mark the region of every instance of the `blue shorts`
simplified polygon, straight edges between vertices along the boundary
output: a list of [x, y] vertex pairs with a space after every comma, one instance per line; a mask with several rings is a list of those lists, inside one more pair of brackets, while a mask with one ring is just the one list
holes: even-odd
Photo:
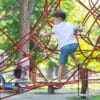
[[68, 58], [69, 55], [74, 53], [77, 49], [78, 45], [77, 43], [73, 43], [73, 44], [66, 45], [61, 48], [60, 51], [60, 56], [59, 63], [61, 64], [65, 64], [67, 62]]

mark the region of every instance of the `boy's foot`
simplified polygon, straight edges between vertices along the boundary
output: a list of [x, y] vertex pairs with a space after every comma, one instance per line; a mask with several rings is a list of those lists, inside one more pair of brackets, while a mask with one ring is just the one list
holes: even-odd
[[78, 68], [82, 68], [82, 64], [79, 62], [78, 61], [77, 66]]
[[86, 94], [80, 94], [81, 99], [82, 98], [86, 98]]
[[63, 86], [59, 85], [53, 85], [53, 88], [55, 89], [59, 89]]

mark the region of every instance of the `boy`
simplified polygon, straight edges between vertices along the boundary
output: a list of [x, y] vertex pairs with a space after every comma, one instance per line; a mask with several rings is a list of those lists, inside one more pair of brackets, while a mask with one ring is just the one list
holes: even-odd
[[[66, 61], [67, 63], [68, 57], [70, 54], [71, 56], [78, 66], [79, 63], [77, 59], [76, 58], [73, 53], [77, 50], [78, 45], [76, 39], [75, 41], [74, 33], [78, 31], [82, 31], [82, 29], [76, 27], [72, 24], [68, 22], [66, 22], [64, 21], [66, 17], [66, 15], [64, 11], [60, 10], [56, 10], [55, 12], [54, 10], [53, 17], [53, 18], [55, 26], [52, 28], [50, 33], [40, 33], [41, 36], [48, 36], [52, 34], [54, 34], [58, 37], [58, 41], [60, 52], [59, 62], [58, 77], [58, 83], [60, 83], [62, 78], [63, 70], [65, 66]], [[60, 85], [54, 85], [53, 87], [57, 89], [61, 87]]]

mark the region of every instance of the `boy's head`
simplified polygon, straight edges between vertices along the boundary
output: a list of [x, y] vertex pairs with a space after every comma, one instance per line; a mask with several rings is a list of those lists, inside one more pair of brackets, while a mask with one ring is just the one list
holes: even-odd
[[55, 10], [57, 11], [54, 11], [53, 15], [54, 19], [54, 23], [57, 24], [61, 21], [64, 21], [66, 18], [66, 13], [64, 11], [60, 10]]

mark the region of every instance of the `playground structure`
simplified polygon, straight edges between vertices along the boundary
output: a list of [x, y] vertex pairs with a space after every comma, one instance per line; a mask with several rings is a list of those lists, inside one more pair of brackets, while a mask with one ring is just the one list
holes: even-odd
[[[19, 41], [15, 42], [13, 40], [8, 34], [1, 29], [0, 28], [0, 33], [5, 37], [12, 43], [11, 47], [10, 47], [2, 53], [0, 55], [1, 56], [5, 54], [6, 52], [7, 56], [4, 60], [0, 62], [0, 65], [2, 65], [5, 61], [6, 63], [5, 68], [4, 66], [0, 66], [0, 72], [1, 75], [14, 71], [16, 67], [17, 67], [24, 62], [26, 62], [25, 67], [24, 65], [25, 69], [22, 73], [26, 72], [27, 70], [30, 74], [31, 72], [32, 79], [32, 83], [31, 85], [27, 83], [24, 87], [19, 87], [17, 92], [13, 94], [5, 96], [6, 95], [1, 95], [5, 92], [3, 91], [12, 90], [16, 90], [14, 86], [9, 83], [15, 83], [12, 81], [16, 78], [14, 76], [6, 82], [4, 81], [6, 80], [2, 80], [2, 84], [0, 85], [1, 93], [0, 99], [5, 99], [11, 96], [22, 93], [30, 91], [30, 90], [44, 86], [50, 86], [48, 87], [52, 90], [49, 90], [53, 92], [52, 87], [53, 84], [59, 84], [54, 81], [56, 78], [52, 80], [48, 80], [44, 74], [40, 69], [39, 67], [38, 67], [40, 63], [45, 61], [49, 58], [56, 59], [58, 59], [53, 56], [56, 54], [58, 54], [57, 45], [53, 48], [50, 48], [49, 44], [51, 40], [51, 37], [48, 37], [47, 42], [44, 42], [44, 40], [36, 34], [36, 30], [38, 30], [38, 27], [41, 27], [41, 29], [45, 29], [46, 26], [51, 27], [52, 27], [53, 22], [49, 19], [48, 15], [52, 10], [56, 10], [59, 7], [61, 0], [51, 0], [51, 2], [48, 2], [48, 0], [45, 0], [44, 9], [40, 16], [32, 27], [29, 33], [26, 33], [26, 35], [22, 37]], [[86, 94], [86, 93], [88, 86], [88, 81], [94, 80], [99, 82], [100, 78], [94, 78], [94, 79], [88, 76], [99, 74], [97, 73], [100, 73], [100, 71], [98, 71], [92, 70], [88, 68], [90, 62], [91, 62], [94, 60], [99, 63], [100, 58], [100, 54], [97, 53], [94, 57], [93, 54], [98, 51], [99, 53], [100, 49], [100, 35], [96, 36], [96, 41], [94, 42], [91, 38], [91, 30], [92, 32], [94, 27], [96, 24], [99, 28], [100, 26], [99, 20], [100, 20], [99, 8], [98, 3], [99, 5], [99, 0], [95, 0], [97, 1], [94, 4], [93, 0], [87, 0], [89, 5], [89, 7], [84, 4], [81, 0], [75, 0], [80, 4], [87, 10], [87, 14], [86, 15], [82, 21], [83, 28], [87, 23], [87, 22], [91, 16], [94, 18], [94, 21], [87, 31], [83, 34], [81, 33], [76, 35], [76, 38], [78, 42], [79, 46], [79, 48], [77, 52], [76, 51], [76, 55], [80, 55], [84, 57], [84, 60], [80, 63], [82, 63], [82, 67], [77, 66], [72, 64], [69, 64], [70, 67], [68, 71], [63, 74], [69, 74], [69, 76], [66, 80], [66, 81], [59, 83], [63, 85], [68, 84], [79, 83], [81, 80], [82, 84], [81, 93]], [[30, 53], [25, 52], [22, 48], [29, 40], [30, 42], [30, 40], [34, 42], [34, 45]], [[13, 57], [16, 52], [21, 52], [23, 55], [23, 57], [16, 61], [9, 58]], [[93, 49], [90, 49], [90, 50], [82, 48], [80, 44], [80, 39], [81, 39]], [[40, 59], [37, 62], [34, 58], [42, 53], [45, 55]], [[11, 67], [14, 66], [14, 68], [8, 71], [5, 72], [3, 71], [7, 69]], [[10, 87], [8, 87], [4, 84], [8, 83], [12, 86]], [[28, 58], [23, 61], [21, 61], [25, 58]], [[39, 79], [37, 77], [41, 78], [41, 80], [37, 80]], [[45, 20], [43, 23], [42, 20], [45, 19]], [[3, 79], [2, 75], [1, 77], [0, 75], [1, 79]], [[34, 54], [35, 52], [35, 56]]]

